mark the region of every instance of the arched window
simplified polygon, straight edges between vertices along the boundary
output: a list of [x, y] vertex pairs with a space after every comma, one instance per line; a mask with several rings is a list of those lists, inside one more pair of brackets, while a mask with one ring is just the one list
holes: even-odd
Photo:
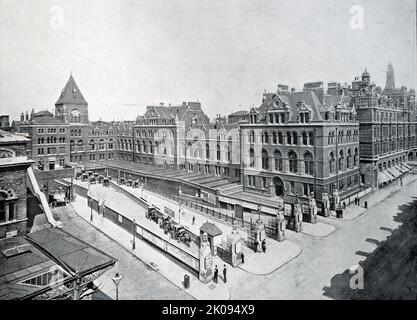
[[330, 174], [334, 174], [335, 172], [335, 157], [333, 152], [331, 152], [329, 158], [329, 170]]
[[73, 152], [75, 151], [75, 144], [74, 140], [70, 140], [70, 151]]
[[[113, 139], [109, 139], [108, 144], [108, 150], [113, 150], [114, 148], [114, 143]], [[137, 141], [137, 142], [139, 146], [139, 141]]]
[[310, 152], [306, 152], [304, 155], [305, 173], [305, 174], [310, 175], [314, 175], [314, 163], [312, 154]]
[[339, 170], [342, 171], [344, 170], [344, 155], [343, 150], [340, 150], [339, 157]]
[[102, 138], [99, 142], [99, 150], [105, 150], [105, 142]]
[[147, 153], [147, 146], [144, 140], [142, 142], [142, 153]]
[[298, 137], [297, 132], [293, 132], [293, 143], [294, 145], [298, 145]]
[[347, 154], [347, 159], [346, 166], [347, 164], [347, 169], [350, 169], [352, 166], [352, 154], [350, 149], [348, 149]]
[[313, 146], [315, 143], [314, 134], [313, 132], [309, 132], [309, 145]]
[[307, 134], [308, 133], [304, 132], [302, 134], [302, 143], [303, 145], [307, 145], [308, 143], [308, 139]]
[[154, 153], [154, 149], [152, 141], [150, 141], [149, 144], [149, 151], [152, 155]]
[[283, 142], [283, 136], [282, 132], [278, 132], [278, 144], [281, 144], [282, 146]]
[[262, 169], [267, 170], [269, 170], [269, 156], [268, 152], [264, 149], [262, 151]]
[[290, 146], [292, 139], [292, 137], [291, 132], [287, 132], [287, 144], [289, 144]]
[[90, 140], [89, 144], [90, 150], [91, 151], [95, 151], [95, 141], [94, 140]]
[[280, 151], [279, 150], [275, 150], [274, 153], [274, 169], [277, 171], [282, 171], [283, 169], [283, 164], [282, 155]]
[[289, 164], [289, 171], [293, 173], [297, 173], [298, 171], [297, 165], [298, 161], [298, 159], [297, 155], [294, 151], [290, 151], [288, 154]]
[[277, 133], [274, 131], [272, 134], [272, 140], [273, 144], [277, 144], [278, 140], [277, 142]]
[[250, 160], [250, 164], [249, 164], [251, 168], [255, 167], [255, 153], [253, 148], [250, 148], [250, 155], [249, 155], [250, 157], [249, 162]]
[[218, 145], [217, 143], [216, 147], [217, 161], [220, 161], [221, 159], [221, 151], [219, 143]]
[[268, 132], [264, 132], [264, 143], [269, 144], [269, 133]]
[[225, 146], [225, 152], [227, 160], [227, 162], [231, 162], [232, 159], [231, 148], [228, 144], [228, 146]]
[[192, 152], [192, 146], [191, 142], [188, 142], [186, 147], [185, 154], [186, 158], [191, 158]]
[[358, 167], [359, 163], [359, 157], [358, 150], [359, 149], [355, 148], [354, 153], [354, 167]]
[[209, 160], [210, 158], [210, 148], [208, 143], [206, 143], [206, 151], [205, 149], [206, 153], [206, 160]]
[[253, 130], [251, 130], [250, 133], [250, 142], [253, 143], [255, 142], [255, 135]]

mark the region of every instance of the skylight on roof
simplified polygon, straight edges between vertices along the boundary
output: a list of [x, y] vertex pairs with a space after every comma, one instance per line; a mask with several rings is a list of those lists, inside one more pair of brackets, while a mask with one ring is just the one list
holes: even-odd
[[26, 253], [31, 252], [31, 247], [29, 244], [25, 244], [23, 245], [22, 245], [7, 249], [3, 251], [3, 255], [4, 254], [6, 258], [10, 258], [16, 256]]

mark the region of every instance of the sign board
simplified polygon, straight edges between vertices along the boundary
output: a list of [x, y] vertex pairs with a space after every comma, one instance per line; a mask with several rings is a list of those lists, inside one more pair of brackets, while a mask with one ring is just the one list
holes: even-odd
[[241, 252], [242, 251], [241, 248], [241, 241], [238, 241], [235, 246], [235, 252], [236, 254]]
[[6, 238], [10, 238], [16, 236], [17, 236], [18, 231], [16, 230], [11, 230], [13, 231], [6, 232]]
[[207, 270], [212, 268], [213, 262], [213, 257], [211, 256], [207, 256], [209, 257], [205, 257], [205, 269]]
[[292, 212], [292, 208], [291, 204], [284, 204], [284, 215], [287, 216], [291, 216]]
[[175, 216], [175, 212], [169, 208], [168, 207], [164, 207], [164, 213], [174, 218]]

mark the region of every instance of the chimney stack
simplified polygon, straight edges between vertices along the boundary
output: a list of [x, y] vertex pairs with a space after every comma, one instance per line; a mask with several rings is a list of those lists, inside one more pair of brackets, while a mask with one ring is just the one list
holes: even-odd
[[26, 121], [29, 121], [29, 115], [28, 111], [26, 111], [25, 118]]
[[21, 122], [25, 121], [24, 120], [24, 114], [25, 113], [21, 112], [20, 119]]

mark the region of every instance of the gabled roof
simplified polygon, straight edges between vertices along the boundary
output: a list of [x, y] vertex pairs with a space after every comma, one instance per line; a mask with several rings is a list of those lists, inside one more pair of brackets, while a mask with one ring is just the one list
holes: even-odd
[[305, 104], [310, 107], [312, 112], [311, 119], [313, 121], [324, 121], [320, 113], [319, 108], [321, 104], [316, 94], [312, 91], [304, 91], [302, 92], [293, 92], [287, 96], [290, 102], [291, 106], [293, 110], [291, 117], [291, 121], [296, 121], [297, 115], [297, 106], [301, 102]]
[[72, 76], [71, 74], [70, 77], [61, 93], [61, 94], [58, 100], [55, 104], [56, 105], [68, 104], [81, 105], [88, 105]]

